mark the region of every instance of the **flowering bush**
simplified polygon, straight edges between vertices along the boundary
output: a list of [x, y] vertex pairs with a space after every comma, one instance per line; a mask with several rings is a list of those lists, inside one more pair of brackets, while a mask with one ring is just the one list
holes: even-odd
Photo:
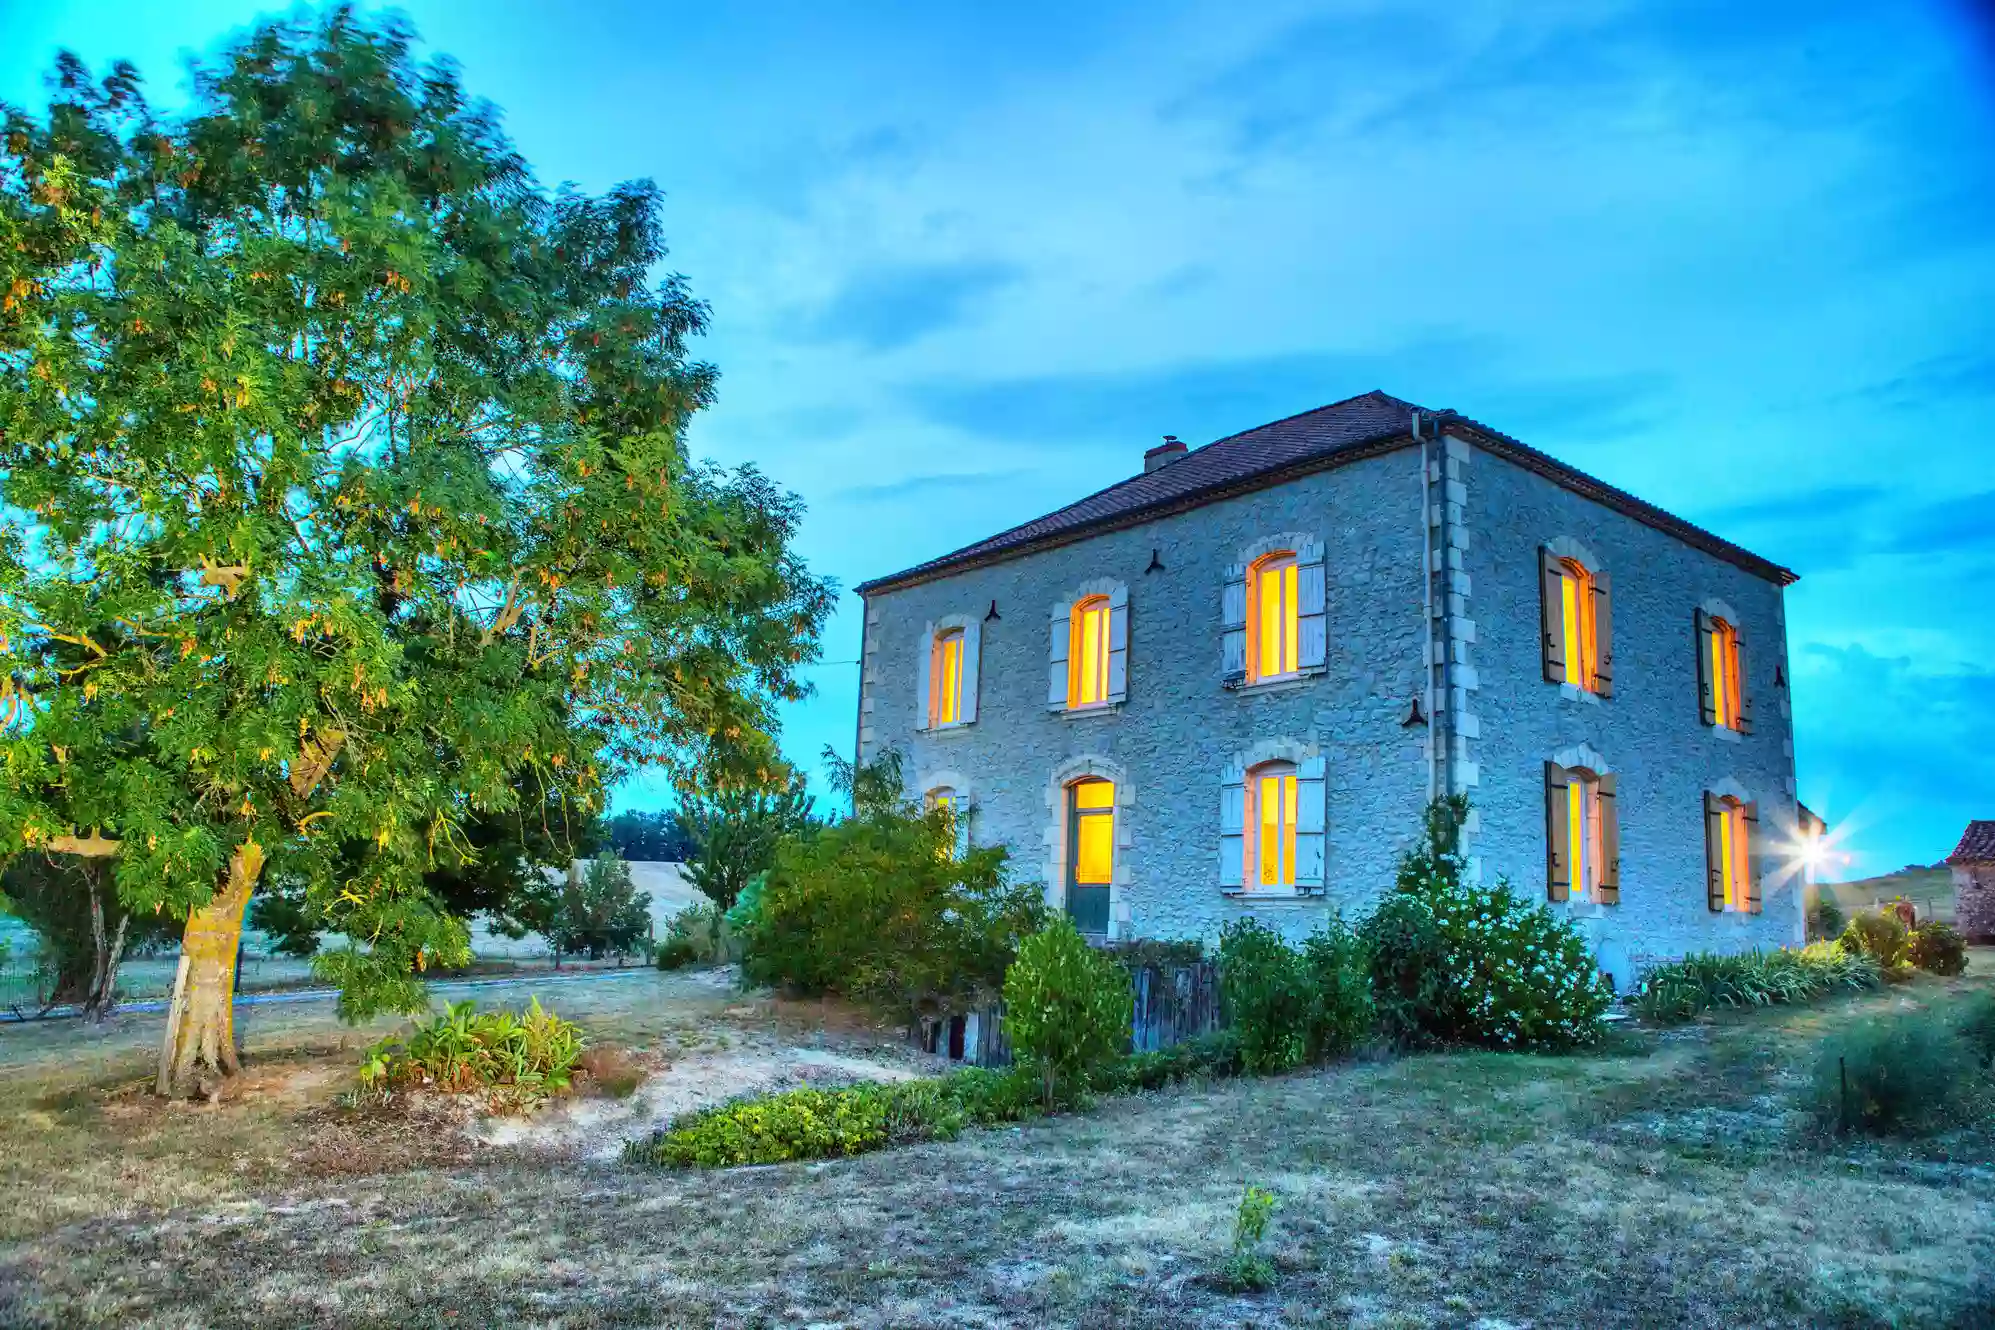
[[1359, 931], [1373, 949], [1373, 978], [1412, 1041], [1457, 1042], [1507, 1049], [1568, 1048], [1595, 1041], [1612, 994], [1575, 925], [1543, 905], [1524, 901], [1501, 878], [1491, 887], [1466, 883], [1458, 836], [1469, 806], [1463, 796], [1449, 796], [1429, 806], [1424, 843], [1403, 859], [1394, 893]]

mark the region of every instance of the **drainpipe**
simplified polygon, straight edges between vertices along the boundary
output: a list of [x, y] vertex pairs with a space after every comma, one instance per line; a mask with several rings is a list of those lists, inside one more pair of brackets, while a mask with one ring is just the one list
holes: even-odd
[[[1451, 794], [1453, 788], [1452, 679], [1451, 656], [1447, 634], [1436, 627], [1445, 623], [1446, 598], [1436, 601], [1434, 590], [1435, 579], [1440, 577], [1445, 597], [1449, 524], [1445, 485], [1435, 490], [1433, 465], [1445, 466], [1446, 450], [1435, 418], [1415, 410], [1412, 420], [1412, 435], [1422, 441], [1423, 496], [1428, 505], [1421, 516], [1427, 533], [1423, 540], [1427, 561], [1424, 599], [1428, 616], [1427, 635], [1430, 665], [1428, 674], [1433, 694], [1430, 700], [1430, 796]], [[1435, 445], [1431, 464], [1427, 444], [1430, 439]], [[1442, 499], [1437, 506], [1432, 499], [1437, 491]]]
[[1433, 643], [1432, 559], [1431, 486], [1428, 443], [1420, 436], [1420, 415], [1416, 410], [1412, 417], [1412, 436], [1420, 441], [1420, 458], [1422, 499], [1419, 519], [1422, 532], [1422, 600], [1425, 647], [1423, 662], [1423, 690], [1427, 695], [1428, 729], [1427, 791], [1429, 804], [1435, 796], [1436, 774], [1434, 680], [1432, 647]]
[[866, 692], [867, 650], [870, 633], [870, 603], [868, 598], [861, 594], [861, 641], [858, 665], [859, 676], [856, 703], [855, 741], [853, 761], [853, 785], [851, 815], [856, 816], [856, 796], [858, 768], [863, 763], [863, 733], [865, 717], [864, 707]]

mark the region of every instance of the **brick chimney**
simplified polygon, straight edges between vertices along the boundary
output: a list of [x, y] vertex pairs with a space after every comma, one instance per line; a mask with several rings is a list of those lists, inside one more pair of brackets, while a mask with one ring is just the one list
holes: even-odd
[[1146, 474], [1155, 471], [1180, 459], [1186, 455], [1188, 447], [1174, 435], [1166, 435], [1162, 444], [1147, 450], [1144, 455], [1144, 470]]

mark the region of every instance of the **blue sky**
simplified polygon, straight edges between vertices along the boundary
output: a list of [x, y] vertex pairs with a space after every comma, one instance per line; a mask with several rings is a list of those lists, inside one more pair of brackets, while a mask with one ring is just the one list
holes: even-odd
[[[1995, 403], [1995, 31], [1963, 2], [1560, 3], [1177, 4], [1136, 5], [416, 4], [404, 7], [433, 48], [455, 56], [544, 178], [596, 189], [644, 175], [665, 187], [675, 264], [715, 309], [703, 354], [722, 369], [720, 404], [695, 426], [695, 448], [725, 461], [753, 460], [810, 502], [804, 552], [845, 586], [949, 549], [1128, 475], [1164, 432], [1198, 442], [1372, 388], [1469, 413], [1791, 567], [1790, 640], [1801, 797], [1848, 831], [1852, 876], [1941, 858], [1968, 816], [1995, 817], [1995, 453], [1984, 418]], [[35, 106], [55, 50], [136, 61], [166, 104], [184, 94], [183, 63], [267, 6], [0, 0], [0, 97]], [[850, 596], [828, 634], [817, 697], [789, 714], [785, 745], [798, 757], [852, 737], [859, 624]], [[663, 791], [638, 783], [624, 802], [655, 805]]]

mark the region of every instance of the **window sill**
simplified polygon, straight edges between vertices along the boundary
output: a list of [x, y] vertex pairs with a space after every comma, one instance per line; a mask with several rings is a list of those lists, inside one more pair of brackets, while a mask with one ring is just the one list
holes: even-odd
[[1728, 742], [1742, 742], [1743, 736], [1741, 732], [1731, 727], [1714, 723], [1706, 727], [1713, 736]]
[[1595, 705], [1599, 705], [1602, 701], [1601, 695], [1578, 685], [1563, 683], [1558, 685], [1560, 694], [1563, 699]]
[[1315, 682], [1324, 671], [1312, 671], [1303, 673], [1240, 683], [1229, 686], [1227, 690], [1237, 695], [1256, 695], [1289, 691], [1305, 687]]
[[1066, 707], [1052, 708], [1061, 719], [1074, 720], [1117, 714], [1122, 710], [1124, 704], [1120, 702], [1106, 702], [1077, 707]]
[[971, 732], [975, 729], [976, 721], [953, 723], [941, 726], [919, 729], [915, 732], [920, 736], [929, 739], [942, 739]]
[[1294, 889], [1251, 889], [1240, 887], [1221, 887], [1222, 894], [1233, 900], [1247, 902], [1303, 902], [1324, 899], [1324, 892], [1319, 889], [1298, 890]]

